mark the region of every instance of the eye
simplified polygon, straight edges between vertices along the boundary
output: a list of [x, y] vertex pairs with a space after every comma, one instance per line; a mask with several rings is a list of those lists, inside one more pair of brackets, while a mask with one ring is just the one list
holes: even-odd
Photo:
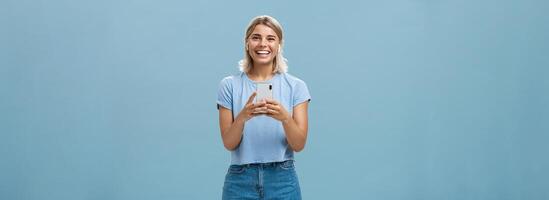
[[268, 38], [269, 41], [275, 41], [277, 39], [273, 38]]
[[258, 40], [261, 39], [257, 36], [252, 36], [251, 39], [254, 40]]

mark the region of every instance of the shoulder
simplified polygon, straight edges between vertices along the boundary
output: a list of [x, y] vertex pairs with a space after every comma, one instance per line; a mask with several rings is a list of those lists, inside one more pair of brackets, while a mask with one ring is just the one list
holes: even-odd
[[231, 86], [238, 82], [242, 80], [242, 72], [234, 74], [225, 77], [221, 79], [220, 84], [222, 86]]
[[287, 73], [282, 73], [281, 75], [286, 82], [291, 86], [293, 86], [306, 85], [305, 81], [291, 74]]

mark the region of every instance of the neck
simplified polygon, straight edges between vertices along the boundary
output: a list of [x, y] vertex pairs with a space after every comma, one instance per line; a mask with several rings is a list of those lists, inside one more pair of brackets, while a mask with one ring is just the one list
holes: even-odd
[[254, 64], [253, 66], [248, 73], [248, 75], [252, 80], [257, 81], [265, 81], [269, 79], [273, 76], [273, 64], [271, 63], [269, 64], [261, 64], [263, 65]]

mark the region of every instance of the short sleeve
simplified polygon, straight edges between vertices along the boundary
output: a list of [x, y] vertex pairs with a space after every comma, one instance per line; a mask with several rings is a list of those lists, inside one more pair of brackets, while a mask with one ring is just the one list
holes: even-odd
[[232, 88], [231, 79], [228, 77], [220, 81], [217, 98], [217, 107], [219, 110], [219, 106], [225, 107], [226, 108], [232, 110], [233, 101], [232, 96]]
[[310, 101], [311, 99], [311, 97], [307, 86], [305, 82], [300, 80], [298, 82], [297, 80], [294, 90], [294, 96], [292, 108], [306, 101]]

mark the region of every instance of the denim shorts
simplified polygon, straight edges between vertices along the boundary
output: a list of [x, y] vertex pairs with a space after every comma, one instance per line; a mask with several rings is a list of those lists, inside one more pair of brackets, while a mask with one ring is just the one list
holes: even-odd
[[239, 165], [231, 165], [228, 170], [224, 183], [222, 197], [223, 200], [243, 199], [267, 199], [272, 200], [276, 199], [293, 200], [301, 200], [301, 193], [297, 176], [295, 170], [293, 160], [288, 160], [281, 162], [263, 163]]

